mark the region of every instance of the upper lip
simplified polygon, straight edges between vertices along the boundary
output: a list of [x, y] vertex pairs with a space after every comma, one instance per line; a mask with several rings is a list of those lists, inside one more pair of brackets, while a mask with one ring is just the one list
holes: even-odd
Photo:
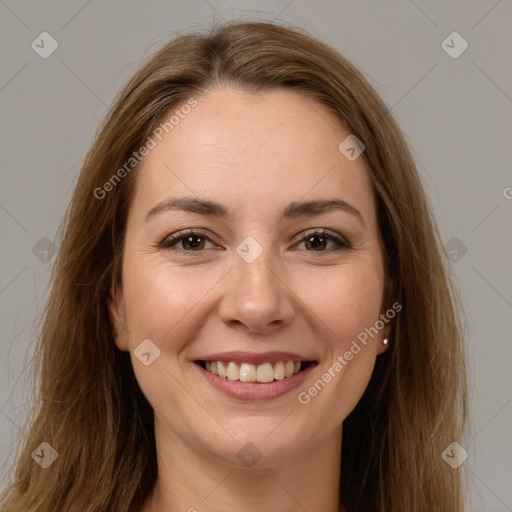
[[226, 361], [240, 363], [250, 363], [258, 365], [268, 362], [273, 363], [281, 361], [314, 361], [314, 359], [305, 357], [295, 353], [287, 352], [279, 352], [275, 351], [269, 352], [254, 353], [242, 351], [231, 351], [227, 352], [217, 353], [205, 356], [198, 359], [200, 361]]

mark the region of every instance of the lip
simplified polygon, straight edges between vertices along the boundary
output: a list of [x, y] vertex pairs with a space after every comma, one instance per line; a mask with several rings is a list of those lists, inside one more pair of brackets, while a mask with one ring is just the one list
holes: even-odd
[[196, 361], [209, 361], [236, 362], [237, 364], [246, 363], [251, 363], [257, 365], [269, 362], [273, 364], [279, 361], [300, 361], [317, 362], [312, 358], [307, 358], [298, 354], [287, 352], [279, 352], [275, 351], [269, 352], [254, 353], [242, 351], [229, 351], [196, 358]]
[[[316, 361], [300, 372], [290, 377], [268, 383], [256, 383], [250, 382], [232, 381], [227, 378], [220, 377], [209, 372], [196, 362], [194, 365], [209, 384], [219, 391], [233, 398], [244, 401], [267, 401], [276, 399], [297, 388], [302, 384], [309, 374], [317, 365]], [[302, 358], [296, 359], [292, 358], [288, 360], [300, 360], [304, 361], [307, 359]], [[244, 358], [244, 362], [251, 362]], [[269, 362], [268, 358], [262, 362]], [[221, 359], [210, 359], [213, 360], [223, 360]], [[228, 360], [233, 361], [233, 359]]]

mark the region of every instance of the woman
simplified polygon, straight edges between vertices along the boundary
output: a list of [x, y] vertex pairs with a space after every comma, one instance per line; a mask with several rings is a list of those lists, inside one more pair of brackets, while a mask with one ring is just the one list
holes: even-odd
[[467, 406], [463, 340], [450, 278], [446, 271], [435, 220], [403, 136], [380, 98], [358, 71], [334, 50], [302, 33], [266, 23], [230, 23], [206, 35], [183, 35], [162, 48], [129, 82], [116, 101], [86, 159], [67, 216], [37, 356], [40, 373], [39, 403], [30, 421], [12, 483], [2, 496], [1, 511], [47, 511], [280, 510], [455, 512], [464, 510], [462, 471], [447, 464], [440, 455], [454, 440], [463, 443]]

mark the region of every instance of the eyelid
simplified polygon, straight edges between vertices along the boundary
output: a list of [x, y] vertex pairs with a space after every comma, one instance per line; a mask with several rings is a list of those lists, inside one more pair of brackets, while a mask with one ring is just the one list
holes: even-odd
[[[336, 248], [322, 251], [305, 251], [314, 254], [328, 254], [340, 250], [348, 250], [353, 248], [352, 244], [343, 236], [326, 228], [313, 228], [308, 230], [300, 232], [295, 238], [300, 235], [300, 238], [293, 244], [296, 245], [302, 243], [312, 236], [322, 236], [334, 242], [337, 246]], [[175, 244], [180, 242], [190, 236], [196, 235], [211, 242], [218, 241], [218, 237], [209, 232], [199, 228], [190, 228], [176, 233], [163, 239], [157, 246], [160, 249], [169, 249]], [[205, 250], [195, 251], [174, 248], [175, 251], [191, 256], [205, 252]]]
[[[173, 246], [172, 245], [180, 242], [189, 236], [196, 235], [201, 237], [213, 243], [217, 243], [220, 245], [219, 239], [214, 235], [208, 231], [204, 231], [200, 228], [190, 228], [178, 232], [172, 235], [165, 237], [161, 242], [157, 244], [157, 248], [165, 250]], [[182, 253], [192, 256], [194, 252], [198, 254], [205, 251], [188, 251], [183, 249], [175, 248], [176, 251]]]
[[[303, 242], [306, 238], [314, 235], [327, 237], [329, 239], [337, 242], [347, 248], [352, 248], [352, 244], [343, 236], [334, 231], [330, 230], [326, 228], [313, 228], [300, 233], [301, 236], [298, 242]], [[327, 250], [322, 252], [328, 252]]]

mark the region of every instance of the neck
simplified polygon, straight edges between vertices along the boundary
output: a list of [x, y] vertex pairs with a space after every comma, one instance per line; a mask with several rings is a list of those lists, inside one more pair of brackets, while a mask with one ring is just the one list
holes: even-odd
[[204, 452], [181, 441], [155, 416], [155, 433], [158, 462], [158, 478], [151, 494], [144, 503], [141, 512], [187, 511], [192, 512], [233, 512], [243, 510], [247, 512], [259, 512], [263, 510], [279, 510], [283, 512], [303, 512], [307, 510], [322, 510], [326, 512], [342, 512], [340, 490], [341, 444], [342, 432], [341, 427], [314, 446], [304, 446], [284, 459], [278, 455], [263, 465], [257, 464], [250, 468], [241, 468], [226, 464], [211, 454]]

